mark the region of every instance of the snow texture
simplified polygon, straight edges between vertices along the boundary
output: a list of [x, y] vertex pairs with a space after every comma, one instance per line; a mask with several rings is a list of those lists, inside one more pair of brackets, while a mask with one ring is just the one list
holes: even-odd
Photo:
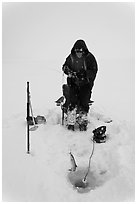
[[[107, 201], [132, 201], [134, 197], [134, 133], [132, 128], [127, 123], [118, 121], [114, 121], [110, 123], [104, 123], [108, 119], [103, 115], [102, 117], [97, 110], [93, 105], [89, 114], [89, 123], [87, 132], [75, 132], [69, 131], [64, 127], [60, 125], [61, 119], [61, 112], [59, 108], [49, 109], [45, 115], [47, 122], [45, 125], [40, 124], [37, 130], [30, 133], [31, 137], [31, 155], [26, 154], [26, 129], [25, 114], [16, 114], [11, 117], [5, 119], [3, 130], [3, 199], [7, 201], [43, 201], [74, 202], [96, 201], [100, 202]], [[91, 160], [91, 166], [90, 171], [94, 174], [95, 180], [93, 186], [96, 181], [95, 189], [85, 194], [79, 194], [73, 187], [68, 178], [69, 169], [71, 165], [69, 152], [71, 151], [75, 157], [78, 166], [78, 170], [83, 169], [87, 170], [88, 164], [88, 160], [92, 150], [92, 130], [102, 125], [106, 125], [108, 138], [106, 143], [99, 144], [95, 143], [95, 148], [93, 156]]]

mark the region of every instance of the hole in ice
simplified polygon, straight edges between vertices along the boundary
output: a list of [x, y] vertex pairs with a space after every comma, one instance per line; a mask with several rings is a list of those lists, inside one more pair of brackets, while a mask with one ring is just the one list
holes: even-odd
[[71, 184], [72, 184], [74, 189], [75, 189], [80, 193], [87, 193], [92, 190], [93, 190], [98, 187], [102, 185], [106, 180], [105, 177], [106, 177], [105, 175], [107, 171], [102, 174], [98, 174], [98, 175], [94, 172], [90, 171], [87, 177], [85, 182], [84, 179], [84, 178], [87, 171], [87, 169], [80, 169], [74, 172], [69, 172], [68, 175], [68, 179]]

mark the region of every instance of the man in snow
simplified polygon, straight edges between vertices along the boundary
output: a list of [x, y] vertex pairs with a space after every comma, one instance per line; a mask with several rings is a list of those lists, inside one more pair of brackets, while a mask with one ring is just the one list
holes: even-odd
[[[82, 40], [77, 40], [71, 50], [71, 54], [67, 57], [62, 69], [67, 76], [68, 74], [67, 81], [67, 85], [66, 89], [64, 85], [63, 89], [63, 93], [66, 98], [66, 101], [63, 107], [69, 109], [71, 113], [76, 107], [77, 107], [84, 117], [85, 119], [89, 110], [89, 103], [91, 96], [91, 92], [94, 84], [94, 80], [95, 80], [98, 68], [97, 67], [97, 63], [95, 57], [89, 51], [84, 41]], [[68, 128], [70, 129], [74, 129], [72, 120], [69, 126], [69, 120], [68, 122]], [[83, 126], [85, 130], [87, 124], [82, 123], [81, 125], [80, 123], [80, 128], [83, 129], [82, 126]], [[68, 92], [68, 88], [69, 90], [69, 95]]]

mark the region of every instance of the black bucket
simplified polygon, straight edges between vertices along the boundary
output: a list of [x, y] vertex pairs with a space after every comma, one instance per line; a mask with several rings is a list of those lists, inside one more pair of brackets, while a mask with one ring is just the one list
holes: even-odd
[[107, 138], [107, 136], [105, 134], [101, 136], [93, 136], [93, 140], [97, 143], [105, 143]]
[[106, 130], [106, 126], [101, 126], [92, 131], [93, 133], [93, 140], [97, 143], [105, 143], [107, 138], [106, 133], [105, 135]]

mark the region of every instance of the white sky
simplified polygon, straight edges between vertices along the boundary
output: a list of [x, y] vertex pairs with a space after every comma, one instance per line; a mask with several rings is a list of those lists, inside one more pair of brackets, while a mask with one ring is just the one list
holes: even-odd
[[69, 52], [73, 44], [77, 39], [81, 38], [85, 40], [90, 50], [94, 52], [99, 58], [107, 59], [118, 58], [134, 58], [134, 52], [133, 48], [134, 44], [134, 3], [111, 3], [95, 3], [91, 2], [85, 3], [66, 3], [62, 2], [50, 3], [46, 2], [42, 3], [20, 3], [22, 2], [9, 3], [3, 2], [3, 27], [2, 31], [3, 37], [3, 60], [12, 59], [34, 60], [57, 59], [55, 60], [63, 59]]

